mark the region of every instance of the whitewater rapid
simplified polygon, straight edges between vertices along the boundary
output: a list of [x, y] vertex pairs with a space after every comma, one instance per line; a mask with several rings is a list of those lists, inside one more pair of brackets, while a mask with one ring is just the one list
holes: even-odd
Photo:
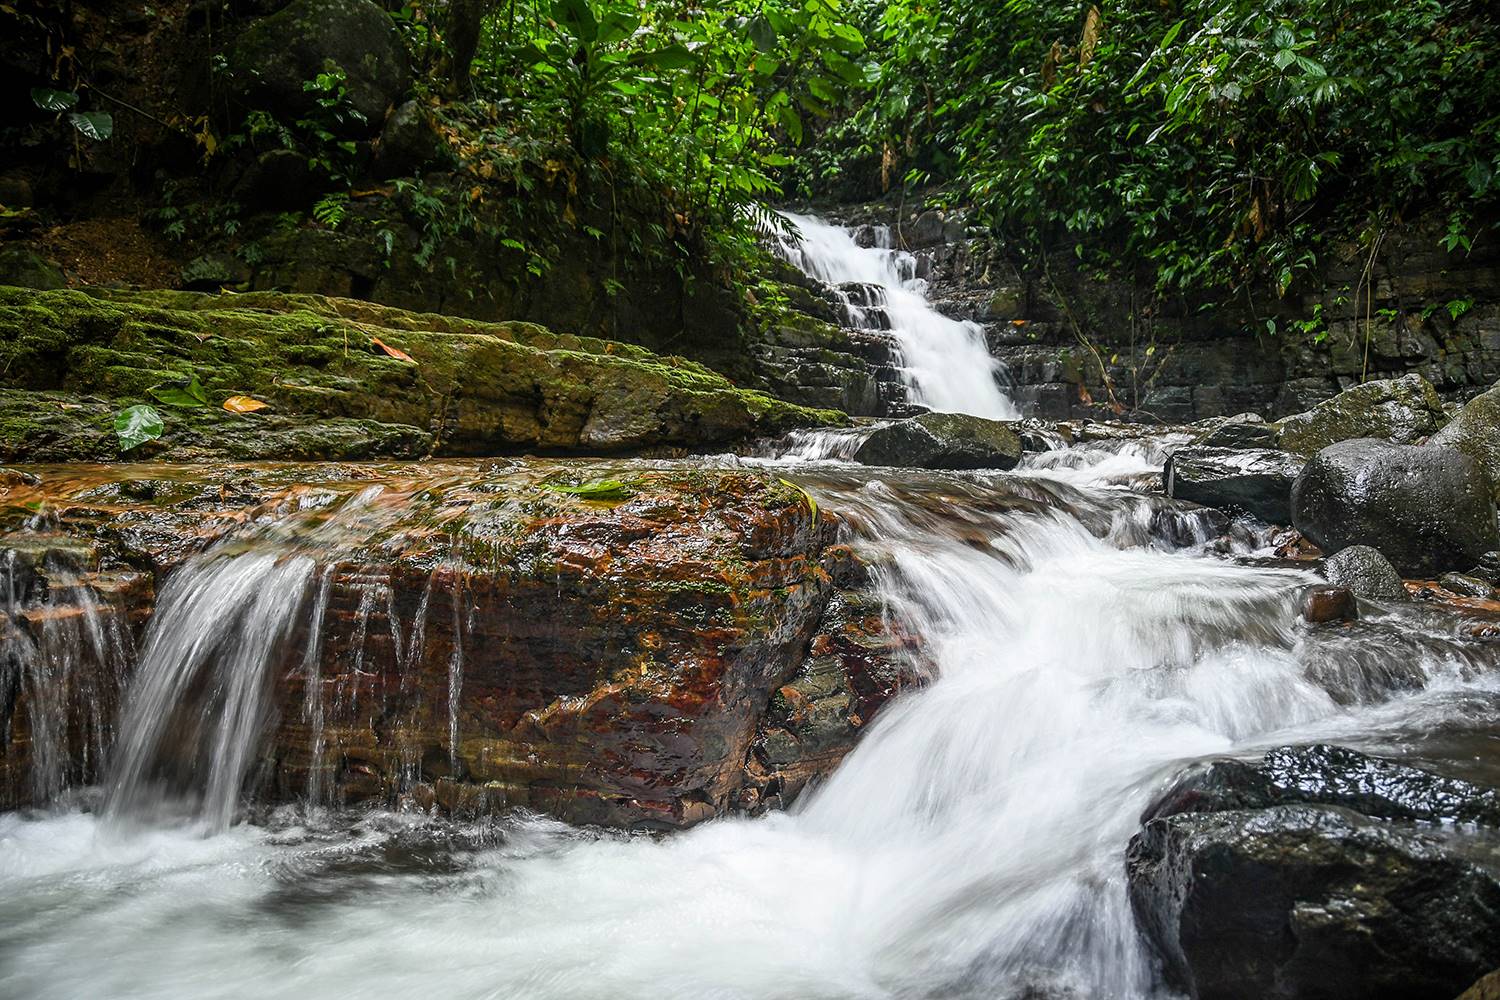
[[[827, 508], [840, 511], [893, 617], [924, 640], [933, 680], [887, 707], [833, 777], [784, 814], [718, 820], [667, 838], [581, 830], [535, 816], [460, 825], [416, 814], [303, 812], [291, 807], [208, 838], [194, 825], [140, 826], [77, 811], [0, 816], [0, 995], [30, 998], [410, 997], [481, 998], [667, 998], [731, 1000], [1020, 996], [1152, 997], [1159, 988], [1125, 900], [1123, 852], [1143, 809], [1189, 761], [1292, 742], [1345, 738], [1390, 741], [1493, 714], [1497, 687], [1465, 651], [1436, 633], [1391, 646], [1387, 638], [1324, 640], [1298, 620], [1295, 602], [1308, 573], [1229, 560], [1208, 552], [1202, 515], [1176, 512], [1117, 483], [1157, 461], [1149, 447], [1124, 443], [1042, 469], [951, 475], [827, 466], [792, 474]], [[1395, 692], [1370, 681], [1366, 665], [1390, 657], [1410, 661], [1421, 682]], [[1175, 549], [1166, 535], [1200, 542]], [[283, 564], [304, 583], [305, 567]]]

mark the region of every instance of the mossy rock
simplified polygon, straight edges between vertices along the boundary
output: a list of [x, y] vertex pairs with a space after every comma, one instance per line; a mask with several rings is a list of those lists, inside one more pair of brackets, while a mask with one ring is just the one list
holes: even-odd
[[1496, 497], [1500, 499], [1500, 383], [1472, 399], [1457, 412], [1450, 423], [1431, 437], [1426, 444], [1431, 446], [1453, 448], [1468, 454], [1484, 468]]
[[[184, 292], [40, 291], [0, 288], [0, 461], [57, 461], [114, 457], [112, 413], [135, 403], [152, 403], [163, 415], [168, 431], [130, 457], [349, 458], [503, 454], [519, 452], [621, 453], [665, 446], [695, 448], [847, 419], [840, 412], [808, 409], [740, 388], [699, 365], [624, 344], [559, 334], [526, 323], [488, 323], [408, 312], [356, 301], [264, 293], [217, 295]], [[207, 407], [172, 407], [153, 400], [152, 388], [196, 376], [209, 398]], [[252, 414], [225, 413], [221, 405], [231, 396], [250, 396], [270, 405]]]
[[1305, 412], [1286, 417], [1280, 423], [1279, 448], [1309, 456], [1334, 443], [1359, 438], [1380, 438], [1399, 444], [1412, 444], [1438, 430], [1447, 421], [1441, 399], [1432, 385], [1420, 375], [1410, 374], [1398, 378], [1370, 381], [1353, 387]]

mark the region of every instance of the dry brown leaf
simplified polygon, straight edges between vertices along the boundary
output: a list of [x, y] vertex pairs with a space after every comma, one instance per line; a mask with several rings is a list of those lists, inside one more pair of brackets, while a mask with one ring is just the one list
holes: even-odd
[[372, 338], [372, 343], [387, 355], [393, 358], [415, 364], [415, 359], [405, 352], [399, 349], [386, 344], [378, 338]]
[[266, 402], [242, 395], [234, 395], [225, 400], [223, 407], [226, 411], [241, 414], [255, 412], [270, 406]]

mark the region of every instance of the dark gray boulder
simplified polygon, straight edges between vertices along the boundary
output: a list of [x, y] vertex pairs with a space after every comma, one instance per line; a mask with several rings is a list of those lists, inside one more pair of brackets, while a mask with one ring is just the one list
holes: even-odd
[[918, 467], [936, 469], [1011, 469], [1019, 462], [1023, 448], [1022, 439], [1009, 423], [962, 414], [926, 413], [915, 417], [878, 426], [852, 455], [855, 461], [868, 465]]
[[1271, 449], [1237, 449], [1195, 446], [1181, 447], [1167, 459], [1163, 473], [1168, 495], [1203, 505], [1255, 516], [1271, 523], [1291, 524], [1291, 489], [1305, 462], [1302, 457]]
[[1500, 497], [1500, 384], [1472, 399], [1459, 410], [1448, 424], [1434, 434], [1427, 442], [1428, 446], [1452, 448], [1464, 452], [1477, 461], [1486, 470], [1492, 489]]
[[25, 246], [14, 245], [0, 248], [0, 285], [7, 285], [46, 290], [59, 289], [66, 286], [66, 279], [58, 266]]
[[1275, 448], [1280, 431], [1279, 425], [1267, 423], [1257, 413], [1244, 413], [1202, 422], [1210, 425], [1193, 443], [1200, 446], [1224, 448]]
[[385, 178], [415, 175], [425, 170], [452, 162], [452, 153], [436, 132], [419, 103], [413, 100], [403, 103], [393, 111], [385, 123], [374, 150], [374, 166], [378, 176]]
[[303, 85], [335, 66], [345, 73], [348, 105], [358, 115], [341, 122], [327, 121], [345, 136], [369, 136], [380, 128], [388, 108], [399, 100], [411, 82], [405, 47], [390, 16], [371, 0], [296, 0], [275, 14], [254, 21], [232, 44], [227, 55], [231, 91], [250, 108], [263, 108], [290, 121], [319, 113], [317, 94], [306, 91]]
[[1500, 881], [1492, 874], [1449, 852], [1439, 838], [1368, 817], [1334, 805], [1280, 805], [1267, 808], [1207, 813], [1182, 813], [1150, 819], [1128, 847], [1127, 872], [1130, 897], [1139, 925], [1159, 955], [1169, 983], [1198, 1000], [1449, 1000], [1500, 963]]
[[1279, 422], [1279, 447], [1309, 455], [1331, 444], [1346, 440], [1368, 437], [1383, 438], [1401, 444], [1414, 443], [1438, 430], [1447, 419], [1440, 398], [1431, 384], [1419, 374], [1409, 374], [1398, 378], [1372, 381], [1355, 386], [1305, 412], [1286, 417]]
[[1358, 597], [1370, 600], [1408, 600], [1410, 596], [1398, 572], [1378, 550], [1368, 545], [1352, 545], [1339, 551], [1324, 561], [1322, 568], [1323, 575], [1332, 583], [1346, 587]]
[[1452, 569], [1466, 569], [1498, 544], [1495, 505], [1485, 473], [1471, 457], [1452, 449], [1395, 445], [1372, 439], [1354, 439], [1323, 448], [1305, 467], [1292, 488], [1292, 517], [1295, 528], [1330, 555], [1352, 545], [1371, 545], [1385, 555], [1399, 572], [1407, 576], [1430, 575]]

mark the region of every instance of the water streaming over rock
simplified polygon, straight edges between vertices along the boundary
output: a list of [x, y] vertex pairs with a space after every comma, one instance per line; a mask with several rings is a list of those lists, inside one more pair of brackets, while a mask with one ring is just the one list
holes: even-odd
[[[267, 997], [401, 995], [542, 998], [1148, 997], [1162, 990], [1129, 911], [1121, 855], [1143, 809], [1189, 761], [1311, 739], [1399, 741], [1407, 734], [1494, 718], [1497, 650], [1464, 642], [1424, 612], [1379, 615], [1336, 633], [1308, 628], [1295, 614], [1306, 572], [1226, 558], [1204, 549], [1209, 517], [1120, 485], [1157, 460], [1148, 443], [1122, 442], [1083, 448], [1005, 475], [866, 471], [832, 465], [790, 473], [846, 521], [851, 540], [870, 562], [889, 614], [924, 640], [935, 679], [887, 708], [835, 775], [788, 814], [714, 822], [664, 840], [585, 831], [522, 815], [493, 826], [460, 826], [418, 816], [340, 814], [312, 827], [295, 813], [202, 842], [173, 829], [104, 836], [90, 816], [0, 820], [0, 987], [13, 996]], [[191, 564], [168, 584], [126, 723], [125, 789], [148, 776], [134, 748], [166, 739], [150, 707], [200, 674], [245, 700], [200, 721], [213, 760], [209, 812], [223, 825], [244, 764], [226, 747], [256, 713], [253, 682], [236, 687], [222, 665], [243, 664], [248, 675], [320, 592], [312, 560], [250, 550]], [[45, 923], [27, 920], [46, 900]]]
[[938, 312], [926, 299], [924, 281], [916, 276], [916, 260], [910, 253], [892, 248], [888, 229], [878, 228], [876, 247], [860, 247], [849, 231], [811, 216], [782, 213], [796, 227], [796, 236], [778, 235], [776, 243], [783, 257], [805, 272], [831, 286], [840, 299], [852, 327], [888, 331], [897, 346], [902, 375], [912, 401], [937, 411], [966, 413], [1000, 420], [1019, 417], [1016, 407], [1001, 388], [1002, 365], [990, 355], [982, 329], [975, 324], [951, 319]]

